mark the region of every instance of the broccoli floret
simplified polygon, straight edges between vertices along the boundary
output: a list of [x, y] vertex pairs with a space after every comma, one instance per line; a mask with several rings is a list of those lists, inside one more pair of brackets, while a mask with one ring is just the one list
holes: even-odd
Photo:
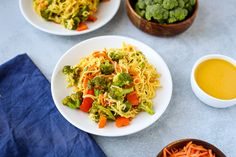
[[140, 15], [142, 17], [144, 17], [145, 13], [145, 10], [141, 10], [137, 4], [135, 6], [135, 10], [139, 16]]
[[50, 14], [51, 12], [50, 11], [46, 9], [47, 10], [44, 10], [40, 11], [41, 15], [44, 19], [48, 21], [49, 19]]
[[118, 61], [124, 57], [124, 56], [123, 52], [119, 49], [112, 49], [108, 51], [108, 54], [111, 59], [115, 61]]
[[82, 92], [76, 92], [78, 93], [71, 94], [71, 95], [66, 97], [62, 100], [62, 104], [67, 106], [73, 109], [79, 108], [82, 102]]
[[111, 87], [109, 91], [109, 95], [114, 99], [118, 100], [123, 101], [125, 96], [130, 93], [134, 90], [133, 88], [125, 89], [124, 89], [117, 87]]
[[113, 85], [115, 85], [121, 87], [125, 85], [128, 85], [133, 82], [133, 79], [130, 74], [122, 72], [123, 73], [118, 73], [115, 77], [114, 75], [113, 81]]
[[162, 3], [163, 7], [164, 8], [168, 10], [170, 10], [178, 6], [178, 1], [176, 0], [163, 0], [163, 5]]
[[148, 113], [152, 115], [155, 113], [152, 107], [152, 102], [148, 102], [144, 101], [146, 102], [142, 102], [140, 103], [142, 104], [138, 105], [138, 109], [139, 109]]
[[184, 8], [185, 4], [184, 0], [178, 0], [178, 3], [180, 8]]
[[93, 78], [91, 84], [92, 82], [92, 86], [96, 89], [106, 89], [107, 87], [108, 82], [104, 77], [100, 77], [98, 76]]
[[69, 84], [68, 83], [68, 87], [75, 85], [77, 85], [78, 80], [80, 71], [79, 67], [74, 67], [67, 65], [63, 67], [62, 72], [67, 76], [67, 80]]
[[168, 23], [172, 23], [178, 21], [182, 21], [187, 16], [188, 12], [186, 9], [178, 8], [172, 11], [170, 11], [170, 17], [168, 21], [170, 22]]
[[145, 9], [146, 8], [146, 4], [144, 0], [138, 0], [138, 2], [136, 4], [139, 9]]
[[102, 74], [108, 75], [114, 72], [114, 68], [113, 64], [109, 63], [109, 62], [107, 59], [105, 62], [100, 65], [100, 67]]
[[147, 6], [145, 16], [147, 20], [151, 20], [152, 18], [162, 23], [163, 20], [168, 19], [168, 11], [161, 6], [162, 5], [157, 4], [155, 5], [151, 5]]

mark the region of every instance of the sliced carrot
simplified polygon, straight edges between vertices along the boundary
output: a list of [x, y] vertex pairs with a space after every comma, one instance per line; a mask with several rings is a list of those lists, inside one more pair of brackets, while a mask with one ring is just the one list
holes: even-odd
[[127, 95], [127, 99], [129, 103], [130, 103], [134, 106], [138, 105], [139, 103], [139, 101], [137, 93], [134, 91], [132, 92]]
[[87, 30], [88, 28], [88, 26], [84, 23], [80, 23], [77, 28], [76, 30], [79, 31]]
[[117, 121], [115, 122], [117, 127], [121, 127], [129, 125], [130, 121], [128, 118], [123, 117], [119, 117], [115, 120]]
[[107, 120], [107, 118], [105, 116], [101, 115], [99, 119], [98, 126], [100, 128], [104, 128], [106, 124]]
[[[85, 97], [87, 98], [84, 98], [80, 107], [80, 110], [84, 112], [88, 112], [91, 107], [92, 107], [93, 99], [89, 97]], [[94, 95], [94, 90], [89, 90], [88, 89], [87, 94]]]
[[98, 19], [94, 16], [90, 15], [87, 20], [90, 21], [94, 22]]

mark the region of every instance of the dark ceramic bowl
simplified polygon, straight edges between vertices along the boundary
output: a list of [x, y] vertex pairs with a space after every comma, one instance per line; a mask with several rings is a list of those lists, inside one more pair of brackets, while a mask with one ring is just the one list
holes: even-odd
[[207, 142], [201, 140], [195, 139], [180, 139], [182, 140], [178, 140], [173, 142], [169, 144], [161, 150], [157, 156], [158, 157], [163, 157], [163, 152], [164, 148], [167, 148], [169, 150], [174, 148], [178, 149], [179, 148], [183, 148], [185, 146], [191, 141], [195, 144], [200, 145], [207, 149], [211, 149], [213, 153], [214, 153], [216, 157], [226, 157], [223, 152], [221, 152], [218, 148], [211, 144]]
[[196, 0], [196, 2], [192, 15], [188, 16], [188, 18], [183, 21], [177, 23], [171, 24], [160, 24], [155, 22], [149, 21], [138, 15], [133, 8], [134, 8], [134, 5], [137, 0], [126, 0], [126, 8], [127, 14], [132, 23], [137, 27], [143, 31], [150, 34], [160, 36], [173, 36], [181, 33], [185, 31], [191, 26], [195, 19], [197, 15], [198, 9], [198, 0]]

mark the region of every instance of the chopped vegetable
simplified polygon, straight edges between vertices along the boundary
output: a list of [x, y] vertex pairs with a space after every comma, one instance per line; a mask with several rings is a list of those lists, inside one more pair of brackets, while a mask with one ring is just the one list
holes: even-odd
[[100, 128], [104, 128], [106, 124], [107, 120], [107, 118], [105, 116], [101, 115], [99, 119], [98, 126]]
[[92, 80], [92, 84], [95, 89], [99, 89], [102, 90], [107, 89], [108, 83], [108, 82], [106, 78], [97, 76], [98, 77], [94, 77]]
[[138, 108], [150, 114], [151, 115], [153, 115], [155, 113], [153, 109], [152, 108], [152, 102], [148, 102], [144, 101], [145, 102], [140, 102], [142, 103], [138, 105]]
[[94, 16], [90, 15], [87, 20], [90, 21], [94, 22], [98, 19]]
[[111, 59], [115, 61], [118, 61], [124, 57], [124, 52], [123, 54], [122, 50], [118, 49], [110, 49], [112, 50], [108, 51], [108, 54]]
[[114, 68], [113, 64], [109, 63], [109, 62], [107, 59], [105, 62], [100, 65], [101, 70], [102, 74], [104, 74], [108, 75], [114, 72]]
[[88, 26], [84, 23], [80, 23], [77, 28], [76, 30], [79, 31], [87, 30], [88, 28]]
[[111, 120], [115, 120], [115, 117], [114, 116], [110, 110], [102, 106], [99, 105], [97, 106], [98, 108], [102, 113], [107, 115], [108, 117], [107, 118]]
[[79, 108], [81, 104], [82, 100], [82, 93], [80, 92], [76, 92], [78, 93], [71, 94], [71, 95], [66, 97], [62, 100], [62, 104], [67, 106], [73, 109]]
[[[93, 99], [89, 97], [85, 97], [87, 98], [84, 98], [82, 103], [80, 107], [80, 110], [84, 112], [88, 112], [91, 107], [92, 107]], [[94, 91], [93, 90], [89, 90], [88, 89], [87, 94], [94, 95]]]
[[118, 73], [115, 77], [114, 75], [113, 81], [113, 85], [115, 85], [121, 87], [125, 85], [128, 85], [133, 82], [133, 79], [129, 73]]
[[132, 92], [127, 95], [127, 99], [129, 103], [130, 103], [134, 106], [137, 106], [139, 103], [139, 101], [137, 93], [134, 91]]
[[109, 95], [114, 99], [118, 100], [123, 101], [125, 96], [134, 90], [133, 88], [124, 89], [117, 87], [112, 86], [109, 91]]
[[119, 127], [123, 127], [129, 125], [130, 121], [128, 118], [122, 117], [118, 117], [116, 120], [116, 126]]

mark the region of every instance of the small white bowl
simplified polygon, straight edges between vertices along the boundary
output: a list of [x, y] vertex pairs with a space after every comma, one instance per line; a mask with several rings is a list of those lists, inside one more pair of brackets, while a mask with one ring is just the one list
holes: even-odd
[[201, 63], [204, 61], [211, 59], [222, 59], [227, 61], [236, 66], [236, 61], [233, 59], [229, 57], [223, 55], [215, 54], [212, 54], [204, 56], [197, 60], [192, 69], [191, 76], [191, 83], [192, 89], [195, 95], [204, 103], [210, 106], [217, 108], [224, 108], [232, 106], [236, 104], [236, 97], [235, 99], [227, 100], [219, 99], [211, 96], [201, 89], [198, 85], [195, 79], [195, 71], [196, 69], [199, 65]]

